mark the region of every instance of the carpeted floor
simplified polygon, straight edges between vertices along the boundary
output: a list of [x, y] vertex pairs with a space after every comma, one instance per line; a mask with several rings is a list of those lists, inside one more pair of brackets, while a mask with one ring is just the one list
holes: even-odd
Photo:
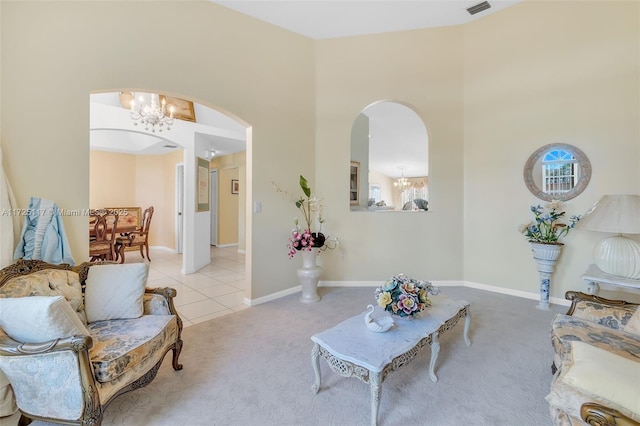
[[[310, 357], [311, 345], [310, 336], [366, 309], [367, 304], [373, 303], [373, 288], [321, 288], [322, 301], [310, 305], [300, 304], [297, 294], [186, 328], [183, 334], [184, 346], [181, 358], [185, 370], [173, 372], [169, 354], [155, 381], [147, 387], [117, 398], [106, 410], [103, 425], [190, 425], [346, 426], [370, 424], [370, 395], [368, 385], [354, 378], [343, 378], [332, 372], [321, 358], [322, 387], [317, 395], [312, 392], [313, 374]], [[556, 312], [566, 312], [566, 307], [552, 305], [552, 311], [539, 311], [535, 301], [462, 287], [442, 287], [442, 294], [471, 302], [472, 320], [470, 334], [473, 344], [468, 348], [462, 339], [463, 321], [441, 338], [441, 349], [436, 370], [439, 380], [433, 384], [428, 375], [430, 351], [426, 348], [408, 365], [389, 375], [383, 384], [378, 425], [417, 425], [499, 425], [538, 426], [551, 424], [545, 397], [552, 379], [550, 368], [553, 353], [549, 338], [550, 323]]]

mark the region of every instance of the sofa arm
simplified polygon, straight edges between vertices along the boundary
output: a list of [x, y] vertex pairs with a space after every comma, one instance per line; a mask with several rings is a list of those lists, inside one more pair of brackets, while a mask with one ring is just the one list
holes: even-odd
[[589, 321], [617, 330], [623, 330], [630, 318], [638, 308], [639, 304], [623, 301], [625, 300], [613, 300], [587, 294], [580, 292], [569, 291], [565, 293], [565, 298], [571, 301], [571, 305], [566, 315], [574, 316]]
[[144, 315], [175, 315], [178, 327], [178, 341], [181, 341], [181, 333], [183, 329], [183, 323], [181, 318], [174, 305], [173, 300], [177, 293], [176, 289], [165, 287], [167, 288], [146, 288], [144, 296]]
[[584, 403], [581, 408], [580, 413], [583, 420], [590, 425], [599, 426], [640, 426], [640, 423], [637, 422], [627, 417], [623, 414], [616, 410], [596, 403]]
[[[0, 330], [0, 368], [10, 381], [19, 409], [29, 418], [74, 420], [95, 418], [101, 411], [99, 394], [97, 389], [89, 356], [89, 350], [94, 343], [90, 336], [76, 336], [39, 343], [23, 343], [15, 341]], [[50, 401], [57, 401], [53, 405]]]
[[177, 291], [172, 288], [146, 288], [144, 296], [144, 315], [176, 315], [177, 312], [173, 303], [173, 298], [177, 295]]

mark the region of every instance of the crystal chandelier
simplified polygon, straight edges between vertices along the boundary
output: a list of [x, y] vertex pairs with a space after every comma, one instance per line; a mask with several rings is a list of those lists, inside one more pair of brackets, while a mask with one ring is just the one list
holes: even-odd
[[150, 101], [146, 103], [144, 96], [140, 95], [138, 99], [139, 103], [136, 104], [135, 97], [131, 101], [131, 118], [136, 126], [140, 124], [145, 126], [145, 130], [155, 132], [157, 127], [159, 132], [162, 132], [164, 127], [169, 131], [173, 122], [174, 106], [169, 107], [169, 114], [167, 117], [166, 99], [163, 97], [160, 104], [158, 94], [149, 94]]
[[401, 177], [399, 178], [394, 182], [394, 186], [400, 188], [402, 191], [411, 185], [407, 178], [405, 178], [403, 173], [404, 167], [402, 166], [397, 167], [401, 170]]

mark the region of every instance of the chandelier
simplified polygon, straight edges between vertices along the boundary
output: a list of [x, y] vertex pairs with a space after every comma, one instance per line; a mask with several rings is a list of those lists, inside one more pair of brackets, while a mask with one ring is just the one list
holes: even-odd
[[155, 132], [157, 127], [159, 132], [162, 132], [164, 127], [169, 131], [173, 122], [174, 107], [170, 105], [169, 114], [167, 117], [166, 99], [163, 97], [160, 103], [160, 98], [158, 94], [148, 94], [150, 99], [147, 103], [145, 99], [141, 94], [138, 99], [139, 103], [136, 105], [135, 97], [135, 93], [130, 104], [131, 118], [136, 126], [140, 124], [145, 126], [145, 130]]
[[397, 187], [402, 190], [403, 190], [407, 188], [412, 184], [407, 180], [409, 179], [405, 178], [403, 173], [404, 167], [402, 166], [397, 167], [401, 170], [401, 177], [399, 178], [393, 183], [395, 187]]

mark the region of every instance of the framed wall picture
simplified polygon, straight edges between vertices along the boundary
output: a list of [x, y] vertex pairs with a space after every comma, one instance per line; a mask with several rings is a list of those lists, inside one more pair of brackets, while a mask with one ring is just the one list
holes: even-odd
[[196, 212], [202, 212], [209, 211], [210, 207], [209, 199], [210, 195], [210, 163], [206, 159], [198, 157], [196, 167]]
[[350, 185], [349, 189], [350, 199], [350, 205], [358, 205], [360, 201], [359, 199], [360, 187], [360, 162], [355, 161], [351, 161], [350, 170]]
[[194, 106], [193, 102], [186, 100], [178, 98], [168, 96], [161, 94], [159, 96], [161, 103], [163, 98], [166, 100], [166, 107], [168, 112], [172, 106], [174, 110], [173, 115], [176, 119], [189, 121], [194, 122], [196, 121], [195, 115]]
[[[164, 98], [166, 104], [166, 114], [168, 117], [170, 108], [173, 107], [173, 114], [174, 118], [187, 121], [196, 122], [194, 106], [193, 102], [184, 99], [172, 97], [162, 94], [158, 94], [158, 101], [160, 104]], [[122, 107], [126, 109], [131, 109], [131, 101], [135, 100], [136, 93], [132, 92], [120, 92], [119, 97]], [[139, 95], [143, 96], [144, 102], [150, 102], [150, 96], [146, 93], [139, 93]]]
[[232, 179], [231, 182], [231, 193], [234, 194], [239, 194], [239, 180], [235, 179]]

